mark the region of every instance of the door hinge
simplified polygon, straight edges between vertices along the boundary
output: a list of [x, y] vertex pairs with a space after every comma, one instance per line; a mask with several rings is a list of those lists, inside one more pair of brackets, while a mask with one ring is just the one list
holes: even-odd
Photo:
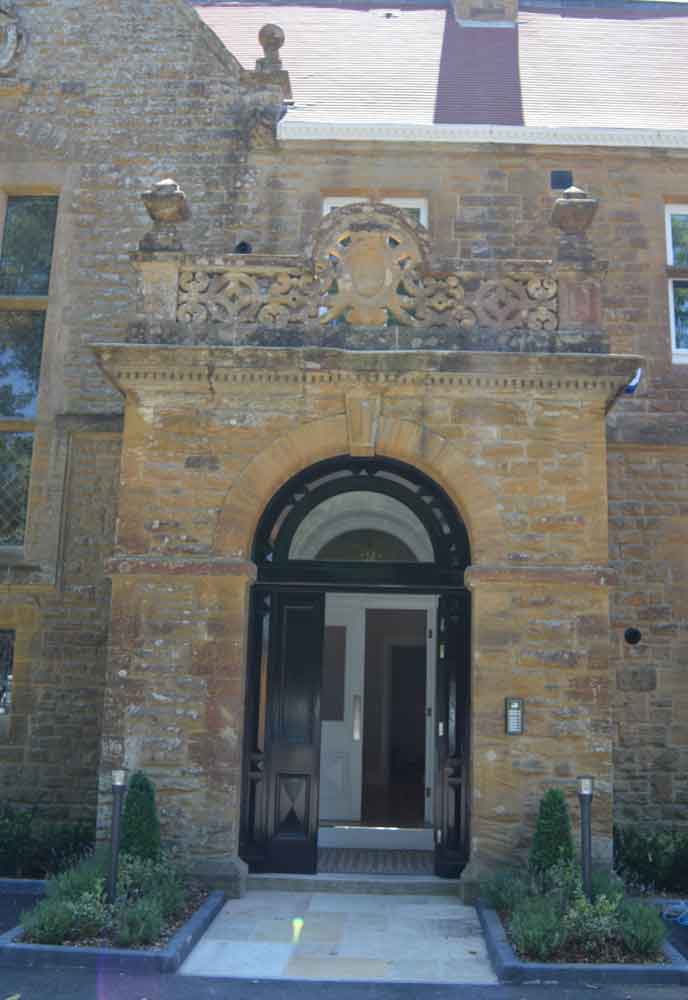
[[430, 799], [431, 795], [431, 790], [430, 786], [426, 786], [425, 791], [425, 797], [426, 799]]
[[438, 736], [440, 737], [444, 736], [444, 722], [440, 721], [438, 724]]
[[433, 637], [433, 631], [430, 627], [428, 630], [428, 639], [432, 639]]
[[432, 715], [432, 708], [431, 706], [427, 706], [426, 709], [426, 715], [427, 717], [431, 717]]
[[436, 829], [435, 832], [435, 840], [437, 844], [441, 844], [442, 840], [442, 832], [440, 829]]

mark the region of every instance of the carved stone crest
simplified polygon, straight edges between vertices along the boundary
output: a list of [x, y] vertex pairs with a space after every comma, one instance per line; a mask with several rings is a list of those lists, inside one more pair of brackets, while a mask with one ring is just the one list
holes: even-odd
[[418, 281], [416, 269], [423, 264], [425, 256], [419, 235], [399, 210], [386, 206], [360, 203], [338, 211], [331, 227], [325, 225], [321, 230], [314, 258], [314, 262], [322, 293], [322, 323], [328, 323], [341, 317], [351, 325], [382, 326], [390, 319], [408, 323], [415, 305], [416, 288]]
[[14, 0], [0, 0], [0, 75], [8, 74], [13, 71], [20, 55], [23, 50], [25, 38], [21, 28], [15, 5]]

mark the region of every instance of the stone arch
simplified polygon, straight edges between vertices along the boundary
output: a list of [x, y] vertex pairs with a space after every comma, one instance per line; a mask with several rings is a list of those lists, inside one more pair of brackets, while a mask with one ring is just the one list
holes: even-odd
[[[226, 495], [216, 529], [214, 551], [217, 556], [248, 559], [259, 518], [270, 500], [281, 486], [297, 473], [320, 461], [351, 453], [346, 416], [342, 415], [306, 423], [287, 432], [251, 460]], [[418, 423], [393, 417], [380, 417], [374, 452], [379, 456], [402, 461], [418, 468], [441, 486], [455, 505], [466, 526], [474, 564], [483, 560], [488, 550], [494, 550], [494, 540], [502, 535], [503, 529], [494, 498], [478, 474], [467, 462], [454, 442]]]

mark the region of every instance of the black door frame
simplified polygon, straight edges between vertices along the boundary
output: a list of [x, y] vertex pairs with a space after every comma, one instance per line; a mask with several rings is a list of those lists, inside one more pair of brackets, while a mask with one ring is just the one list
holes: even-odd
[[[274, 634], [284, 601], [303, 599], [324, 602], [327, 592], [430, 594], [440, 597], [435, 634], [437, 644], [435, 816], [435, 866], [437, 874], [457, 878], [468, 859], [469, 841], [470, 673], [470, 596], [462, 580], [470, 559], [466, 528], [447, 495], [421, 472], [401, 462], [344, 457], [314, 465], [285, 484], [268, 505], [257, 528], [253, 554], [258, 568], [258, 581], [251, 587], [240, 823], [240, 854], [253, 871], [315, 871], [319, 773], [319, 695], [313, 702], [317, 716], [311, 748], [309, 816], [304, 820], [311, 846], [281, 836], [282, 854], [274, 847], [278, 786], [285, 774], [275, 775], [275, 742], [273, 691], [269, 686], [277, 668], [274, 658], [280, 655]], [[372, 490], [399, 498], [419, 516], [431, 539], [435, 555], [434, 563], [321, 562], [289, 559], [289, 547], [301, 518], [325, 499], [342, 492]]]

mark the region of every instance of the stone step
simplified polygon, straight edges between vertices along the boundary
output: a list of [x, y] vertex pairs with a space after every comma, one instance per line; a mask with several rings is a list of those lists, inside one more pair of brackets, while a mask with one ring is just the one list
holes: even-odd
[[420, 894], [460, 898], [459, 880], [444, 879], [434, 876], [402, 876], [351, 874], [249, 874], [248, 879], [248, 890], [263, 890], [291, 892], [326, 892], [380, 894]]

